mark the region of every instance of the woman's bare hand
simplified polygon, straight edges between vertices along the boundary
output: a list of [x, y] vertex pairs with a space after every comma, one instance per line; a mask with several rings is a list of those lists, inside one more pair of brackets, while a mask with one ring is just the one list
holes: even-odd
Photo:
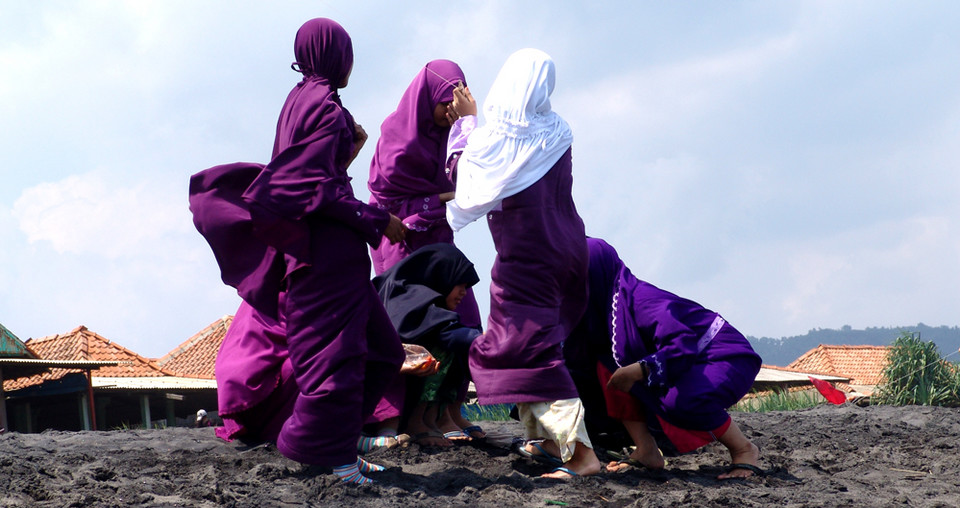
[[393, 244], [399, 243], [404, 240], [407, 229], [399, 218], [392, 214], [390, 216], [390, 220], [384, 232], [384, 236]]
[[454, 199], [455, 197], [455, 192], [451, 191], [451, 192], [442, 193], [438, 195], [438, 197], [441, 203], [445, 203], [450, 201]]
[[477, 115], [477, 105], [468, 87], [456, 87], [453, 91], [453, 100], [450, 106], [457, 118], [470, 115]]
[[629, 392], [632, 387], [636, 382], [641, 381], [645, 378], [645, 372], [642, 363], [636, 363], [619, 368], [613, 373], [606, 386], [625, 392]]
[[354, 145], [352, 153], [348, 163], [348, 166], [354, 160], [364, 145], [368, 138], [368, 136], [362, 126], [354, 121]]

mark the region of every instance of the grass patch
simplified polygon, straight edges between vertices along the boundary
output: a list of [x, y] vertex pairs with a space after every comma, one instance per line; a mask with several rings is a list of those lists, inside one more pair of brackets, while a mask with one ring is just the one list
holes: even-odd
[[810, 408], [814, 407], [823, 403], [823, 397], [818, 393], [809, 391], [791, 392], [779, 390], [774, 390], [771, 394], [742, 400], [730, 409], [733, 411], [746, 412], [752, 412], [787, 411]]
[[514, 405], [509, 404], [481, 405], [475, 404], [463, 404], [461, 412], [466, 419], [472, 421], [507, 421], [511, 420], [510, 413]]

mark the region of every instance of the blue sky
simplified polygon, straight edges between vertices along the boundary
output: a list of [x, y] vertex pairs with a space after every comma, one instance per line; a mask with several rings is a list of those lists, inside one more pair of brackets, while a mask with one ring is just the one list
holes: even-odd
[[[212, 254], [193, 226], [187, 205], [187, 181], [194, 172], [225, 162], [268, 160], [279, 106], [299, 76], [290, 70], [294, 34], [302, 22], [320, 15], [338, 20], [354, 38], [355, 68], [342, 100], [372, 137], [350, 170], [358, 198], [367, 199], [367, 171], [380, 124], [422, 64], [443, 57], [459, 62], [475, 96], [481, 101], [504, 59], [517, 48], [536, 47], [553, 55], [559, 83], [551, 104], [574, 128], [575, 199], [589, 233], [613, 243], [638, 277], [719, 311], [746, 335], [777, 337], [803, 334], [814, 328], [960, 324], [960, 30], [960, 4], [953, 2], [486, 2], [213, 2], [151, 1], [2, 2], [0, 11], [0, 322], [22, 339], [62, 333], [82, 325], [149, 358], [162, 355], [240, 304], [235, 292], [222, 284]], [[459, 233], [457, 243], [478, 266], [481, 309], [486, 314], [488, 274], [495, 253], [482, 220]]]

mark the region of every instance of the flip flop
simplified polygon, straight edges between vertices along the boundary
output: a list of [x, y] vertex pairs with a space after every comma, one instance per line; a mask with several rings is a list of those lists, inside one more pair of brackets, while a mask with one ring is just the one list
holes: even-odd
[[[548, 453], [545, 450], [538, 441], [528, 441], [528, 442], [520, 444], [517, 448], [518, 453], [526, 457], [542, 462], [553, 465], [562, 465], [563, 461], [559, 458]], [[534, 453], [526, 450], [525, 445], [529, 444], [539, 451], [539, 453]]]
[[579, 476], [579, 474], [572, 470], [568, 468], [562, 466], [556, 468], [551, 471], [551, 473], [558, 472], [562, 472], [567, 474], [571, 476], [571, 477], [575, 477]]
[[[615, 459], [618, 464], [626, 464], [636, 468], [640, 468], [651, 469], [639, 461], [630, 457], [631, 449], [625, 448], [620, 452], [606, 451], [607, 455]], [[664, 458], [664, 467], [667, 467], [668, 461]]]
[[484, 433], [483, 429], [478, 425], [472, 425], [462, 429], [463, 434], [471, 438], [477, 440], [484, 439], [486, 438], [485, 434], [483, 437], [478, 437], [471, 435], [475, 432]]
[[458, 430], [450, 431], [444, 433], [442, 436], [450, 440], [460, 440], [469, 439], [469, 436], [462, 431]]
[[[768, 476], [769, 472], [760, 468], [760, 467], [751, 464], [745, 463], [735, 463], [730, 465], [727, 469], [728, 473], [738, 469], [747, 470], [752, 472], [755, 476], [759, 477], [763, 477]], [[743, 478], [725, 478], [725, 480], [736, 479], [745, 479]]]

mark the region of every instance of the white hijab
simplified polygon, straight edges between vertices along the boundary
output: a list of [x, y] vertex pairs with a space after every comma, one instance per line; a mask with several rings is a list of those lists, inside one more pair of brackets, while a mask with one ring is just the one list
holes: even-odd
[[447, 203], [447, 220], [453, 230], [457, 231], [499, 206], [502, 200], [518, 193], [535, 183], [547, 173], [572, 144], [572, 132], [567, 123], [551, 109], [549, 98], [555, 86], [555, 65], [549, 55], [537, 49], [522, 49], [511, 55], [505, 62], [493, 84], [483, 106], [485, 125], [474, 130], [469, 136], [467, 144], [459, 161], [455, 199]]

